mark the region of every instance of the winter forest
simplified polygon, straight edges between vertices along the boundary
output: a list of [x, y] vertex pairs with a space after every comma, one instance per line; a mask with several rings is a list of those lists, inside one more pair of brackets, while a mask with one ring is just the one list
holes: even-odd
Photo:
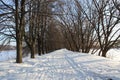
[[120, 0], [0, 0], [0, 80], [120, 80]]
[[108, 50], [112, 48], [119, 47], [120, 47], [120, 1], [118, 0], [0, 0], [0, 42], [1, 46], [0, 47], [0, 51], [5, 49], [4, 48], [13, 41], [16, 45], [16, 62], [18, 63], [22, 63], [22, 58], [24, 54], [30, 53], [30, 58], [35, 58], [35, 54], [41, 55], [56, 50], [64, 48], [73, 51], [85, 53], [89, 53], [93, 54], [97, 52], [98, 52], [98, 55], [105, 57]]

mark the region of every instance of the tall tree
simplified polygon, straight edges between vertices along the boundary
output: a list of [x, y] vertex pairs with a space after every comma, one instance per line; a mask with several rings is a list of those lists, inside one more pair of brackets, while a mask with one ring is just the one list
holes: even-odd
[[120, 19], [119, 20], [120, 13], [118, 13], [118, 10], [114, 8], [116, 6], [114, 6], [112, 1], [110, 0], [105, 0], [107, 1], [102, 0], [100, 1], [94, 0], [94, 4], [96, 8], [98, 16], [97, 22], [98, 20], [96, 27], [96, 31], [98, 36], [99, 46], [100, 44], [100, 49], [99, 56], [102, 51], [102, 56], [105, 57], [106, 57], [106, 54], [109, 49], [112, 48], [112, 47], [115, 43], [120, 37], [120, 35], [118, 35], [115, 37], [113, 37], [117, 34], [116, 33], [120, 32], [120, 28], [117, 29], [119, 30], [117, 30], [113, 32], [113, 31], [118, 23], [119, 23]]
[[[16, 28], [15, 26], [16, 30], [16, 45], [17, 49], [16, 62], [18, 63], [22, 63], [22, 45], [24, 33], [25, 21], [24, 17], [25, 19], [25, 0], [20, 0], [22, 1], [16, 0], [15, 1], [15, 22]], [[20, 8], [18, 7], [20, 6]], [[20, 5], [19, 4], [20, 2]]]
[[116, 31], [115, 29], [119, 23], [120, 20], [119, 17], [120, 16], [119, 9], [118, 10], [114, 4], [114, 1], [110, 0], [92, 0], [92, 5], [93, 3], [92, 7], [94, 12], [94, 15], [92, 21], [91, 18], [89, 16], [88, 11], [83, 8], [83, 10], [82, 10], [88, 20], [94, 28], [95, 30], [95, 34], [97, 34], [97, 42], [99, 45], [99, 55], [103, 55], [101, 56], [106, 57], [106, 54], [109, 49], [111, 49], [116, 42], [120, 37], [120, 35], [117, 33], [120, 33], [120, 29], [119, 27]]

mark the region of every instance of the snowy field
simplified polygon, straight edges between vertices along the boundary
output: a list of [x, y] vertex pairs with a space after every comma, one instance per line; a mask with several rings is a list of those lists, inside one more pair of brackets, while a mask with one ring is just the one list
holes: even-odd
[[9, 51], [4, 51], [0, 52], [0, 62], [3, 61], [14, 59], [16, 58], [16, 50], [7, 50]]
[[20, 64], [13, 63], [16, 61], [14, 60], [4, 61], [0, 62], [0, 80], [120, 80], [120, 62], [118, 61], [93, 55], [86, 54], [69, 51], [65, 49], [61, 49], [45, 55], [41, 56], [36, 56], [36, 58], [35, 59], [25, 58], [23, 60], [24, 63]]

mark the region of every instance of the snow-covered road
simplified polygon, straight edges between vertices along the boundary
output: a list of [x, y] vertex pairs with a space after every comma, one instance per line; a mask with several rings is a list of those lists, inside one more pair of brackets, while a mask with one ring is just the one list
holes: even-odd
[[116, 80], [120, 80], [120, 62], [116, 62], [108, 59], [97, 56], [80, 53], [69, 51], [65, 49], [61, 49], [53, 52], [52, 53], [41, 56], [39, 57], [38, 55], [35, 59], [25, 58], [24, 59], [24, 63], [20, 64], [12, 63], [15, 61], [13, 60], [2, 62], [0, 62], [0, 80], [111, 80], [109, 79]]

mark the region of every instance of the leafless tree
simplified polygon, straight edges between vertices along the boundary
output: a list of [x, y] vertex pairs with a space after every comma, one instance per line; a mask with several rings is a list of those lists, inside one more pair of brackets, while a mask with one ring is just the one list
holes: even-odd
[[[16, 43], [17, 50], [16, 61], [18, 63], [22, 63], [22, 47], [23, 43], [22, 45], [24, 35], [25, 21], [25, 0], [20, 0], [22, 1], [15, 0], [15, 22], [16, 36], [16, 41], [17, 45]], [[19, 6], [20, 6], [20, 7], [19, 8]]]
[[[98, 40], [97, 38], [97, 43], [99, 43], [100, 50], [99, 51], [99, 55], [103, 55], [101, 56], [106, 57], [106, 54], [109, 49], [112, 48], [112, 47], [120, 37], [120, 35], [118, 33], [120, 32], [120, 28], [119, 27], [116, 31], [115, 29], [119, 23], [119, 19], [120, 21], [119, 16], [120, 16], [119, 9], [117, 9], [117, 8], [114, 4], [115, 2], [111, 0], [92, 0], [93, 7], [92, 5], [92, 7], [94, 11], [94, 16], [92, 17], [95, 17], [94, 20], [90, 20], [92, 19], [90, 18], [88, 12], [84, 9], [82, 10], [86, 17], [95, 29], [97, 36]], [[85, 0], [88, 1], [90, 0]]]
[[[94, 28], [87, 19], [82, 12], [82, 10], [81, 3], [77, 0], [72, 0], [72, 2], [70, 1], [68, 1], [64, 4], [66, 5], [60, 6], [61, 8], [61, 14], [64, 14], [61, 16], [62, 15], [57, 16], [59, 17], [59, 20], [61, 24], [63, 32], [64, 37], [65, 35], [66, 40], [69, 45], [70, 49], [73, 50], [83, 52], [88, 53], [93, 46], [94, 42], [96, 39], [96, 35], [94, 35], [94, 30], [95, 30]], [[73, 3], [72, 4], [72, 5], [69, 4]], [[92, 13], [91, 14], [92, 16]]]
[[113, 32], [114, 29], [119, 22], [120, 18], [119, 20], [120, 13], [117, 12], [119, 11], [115, 8], [114, 7], [114, 6], [111, 0], [100, 0], [102, 1], [93, 0], [94, 4], [96, 8], [97, 13], [98, 17], [97, 15], [97, 22], [95, 30], [96, 28], [96, 32], [97, 34], [100, 47], [100, 49], [99, 56], [102, 51], [102, 56], [105, 57], [106, 57], [106, 54], [109, 49], [112, 48], [112, 47], [115, 43], [120, 37], [120, 35], [118, 35], [115, 37], [113, 37], [117, 34], [116, 33], [120, 32], [120, 28], [117, 30]]

